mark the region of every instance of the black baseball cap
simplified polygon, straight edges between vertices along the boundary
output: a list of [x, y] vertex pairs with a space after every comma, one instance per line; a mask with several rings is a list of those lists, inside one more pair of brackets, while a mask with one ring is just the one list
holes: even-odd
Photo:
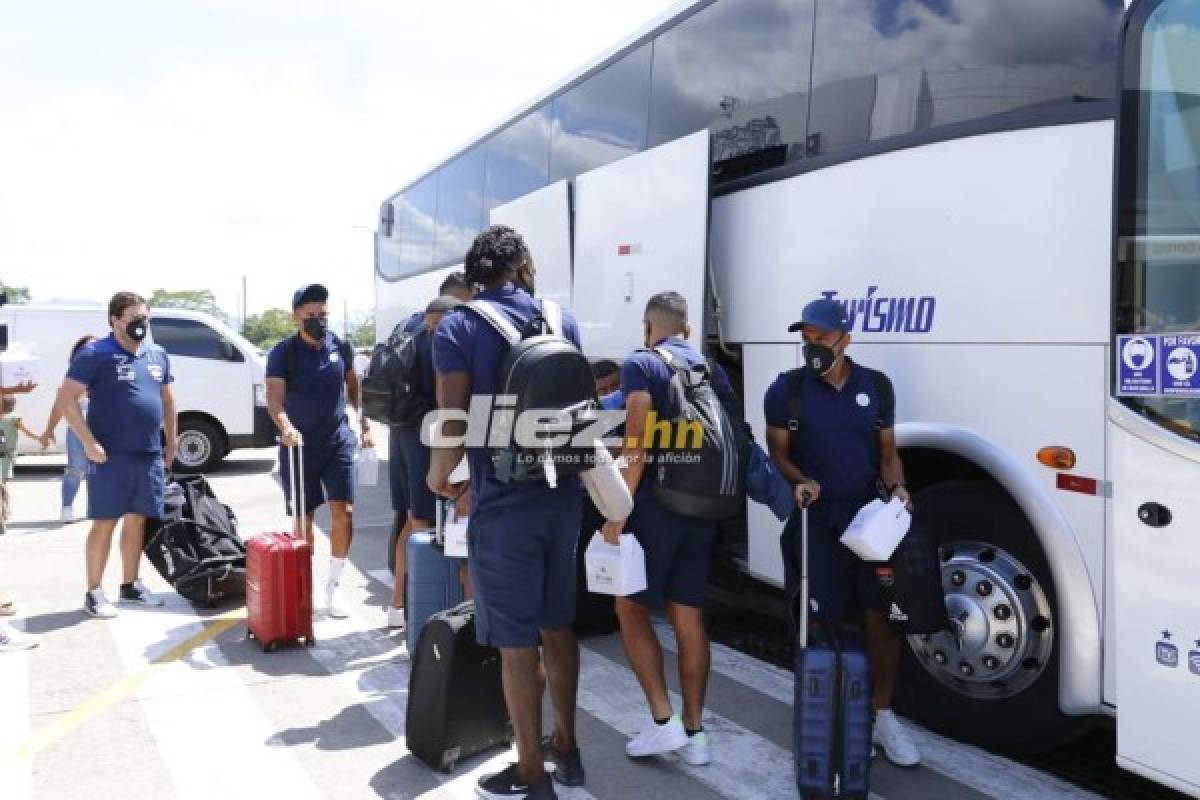
[[293, 311], [307, 303], [323, 303], [327, 302], [329, 295], [327, 288], [320, 284], [311, 284], [296, 290], [293, 295], [292, 305]]
[[848, 333], [850, 326], [846, 310], [842, 304], [830, 298], [820, 298], [807, 304], [802, 311], [801, 319], [788, 327], [788, 332], [795, 332], [801, 330], [803, 326], [808, 325], [827, 331], [837, 331], [841, 333]]

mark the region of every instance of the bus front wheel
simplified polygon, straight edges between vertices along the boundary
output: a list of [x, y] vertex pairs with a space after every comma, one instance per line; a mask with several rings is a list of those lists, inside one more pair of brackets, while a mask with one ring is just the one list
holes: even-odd
[[896, 708], [921, 724], [952, 737], [1006, 752], [1044, 752], [1063, 744], [1086, 730], [1091, 720], [1064, 715], [1058, 708], [1058, 654], [1063, 635], [1058, 631], [1054, 588], [1049, 568], [1031, 525], [1010, 497], [996, 485], [982, 481], [950, 481], [932, 485], [915, 495], [915, 523], [924, 526], [938, 541], [943, 589], [952, 628], [945, 633], [908, 637], [896, 690]]

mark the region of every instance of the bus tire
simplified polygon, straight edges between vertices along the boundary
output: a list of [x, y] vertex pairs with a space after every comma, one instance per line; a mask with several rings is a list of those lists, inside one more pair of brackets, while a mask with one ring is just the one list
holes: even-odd
[[179, 420], [177, 441], [178, 451], [173, 467], [176, 471], [184, 473], [201, 473], [211, 470], [224, 458], [226, 452], [224, 435], [217, 426], [200, 417], [186, 417]]
[[896, 708], [922, 725], [958, 740], [1009, 753], [1039, 753], [1054, 749], [1086, 732], [1093, 719], [1067, 716], [1058, 708], [1059, 646], [1063, 638], [1056, 629], [1056, 602], [1051, 574], [1034, 530], [1017, 505], [998, 485], [978, 480], [956, 480], [931, 485], [914, 496], [915, 523], [925, 526], [939, 543], [943, 581], [954, 633], [908, 637], [903, 648], [895, 695]]

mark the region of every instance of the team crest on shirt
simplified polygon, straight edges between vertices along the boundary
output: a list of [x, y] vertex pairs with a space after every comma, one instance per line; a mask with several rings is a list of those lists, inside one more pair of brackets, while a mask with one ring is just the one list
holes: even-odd
[[118, 354], [113, 356], [117, 381], [128, 382], [136, 381], [136, 376], [134, 368], [128, 361], [128, 356]]
[[162, 366], [155, 364], [148, 365], [148, 370], [153, 379], [161, 383], [163, 379], [164, 372]]
[[340, 359], [340, 355], [336, 352], [332, 352], [329, 357], [329, 363], [338, 363]]
[[859, 406], [865, 408], [869, 406], [870, 400], [869, 396], [865, 393], [859, 392], [856, 397], [856, 401]]

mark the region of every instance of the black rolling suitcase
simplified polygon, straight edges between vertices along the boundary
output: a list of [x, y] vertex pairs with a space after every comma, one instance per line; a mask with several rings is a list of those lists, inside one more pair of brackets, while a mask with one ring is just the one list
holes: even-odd
[[794, 720], [794, 752], [797, 786], [802, 800], [824, 800], [828, 798], [852, 798], [866, 800], [869, 790], [872, 742], [871, 676], [867, 656], [858, 649], [841, 647], [834, 620], [824, 625], [834, 645], [810, 644], [808, 640], [808, 508], [802, 511], [802, 554], [800, 568], [800, 589], [794, 607], [798, 631], [795, 659]]
[[419, 759], [435, 769], [450, 772], [459, 760], [498, 745], [508, 745], [512, 737], [502, 686], [500, 652], [494, 648], [482, 646], [475, 641], [474, 604], [467, 602], [430, 617], [422, 631], [415, 652], [412, 656], [406, 724], [407, 748]]

